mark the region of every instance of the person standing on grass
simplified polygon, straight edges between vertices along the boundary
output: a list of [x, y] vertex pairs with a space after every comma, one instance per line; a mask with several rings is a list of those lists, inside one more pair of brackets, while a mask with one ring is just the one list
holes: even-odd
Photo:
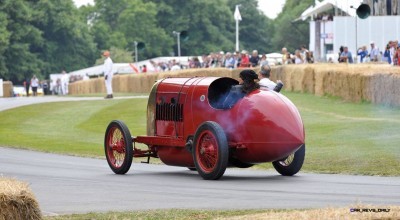
[[105, 51], [104, 50], [103, 55], [106, 59], [105, 59], [103, 68], [104, 68], [105, 86], [106, 86], [107, 94], [106, 99], [111, 99], [113, 98], [112, 83], [113, 71], [112, 73], [113, 62], [110, 57], [110, 53], [109, 51]]
[[37, 96], [37, 89], [39, 85], [39, 81], [34, 74], [31, 80], [31, 84], [33, 95], [33, 96]]
[[61, 95], [67, 95], [68, 93], [68, 91], [69, 77], [64, 69], [63, 71], [62, 69], [61, 85]]
[[26, 96], [29, 97], [30, 82], [28, 78], [29, 77], [27, 77], [23, 84], [24, 84], [24, 87], [26, 92]]

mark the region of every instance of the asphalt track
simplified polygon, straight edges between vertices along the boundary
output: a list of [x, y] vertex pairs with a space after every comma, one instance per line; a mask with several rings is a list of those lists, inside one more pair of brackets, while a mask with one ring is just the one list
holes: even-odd
[[[127, 175], [116, 175], [112, 173], [105, 159], [94, 159], [44, 153], [0, 147], [0, 176], [13, 177], [28, 182], [36, 195], [42, 210], [46, 215], [93, 212], [179, 208], [192, 209], [243, 209], [298, 208], [331, 207], [347, 206], [358, 203], [371, 204], [379, 208], [384, 208], [388, 205], [400, 205], [400, 177], [381, 177], [300, 173], [293, 177], [283, 177], [272, 171], [268, 171], [245, 169], [228, 169], [224, 176], [219, 181], [205, 181], [196, 172], [190, 171], [185, 168], [134, 163]], [[4, 99], [0, 99], [0, 110], [2, 105]], [[25, 102], [18, 99], [20, 104]], [[74, 98], [83, 100], [88, 99]]]

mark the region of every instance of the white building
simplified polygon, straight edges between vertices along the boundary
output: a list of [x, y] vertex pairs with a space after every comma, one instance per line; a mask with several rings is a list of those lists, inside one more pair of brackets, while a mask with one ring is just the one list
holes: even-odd
[[[355, 56], [356, 52], [360, 47], [365, 46], [370, 50], [370, 42], [374, 41], [376, 46], [382, 51], [390, 40], [400, 40], [400, 16], [370, 16], [365, 19], [357, 18], [356, 11], [362, 1], [358, 0], [325, 0], [321, 2], [316, 1], [315, 5], [310, 7], [304, 11], [299, 19], [310, 19], [310, 41], [309, 50], [314, 51], [314, 55], [317, 60], [327, 61], [327, 57], [333, 57], [333, 61], [337, 60], [340, 46], [348, 46], [350, 52]], [[371, 10], [371, 14], [379, 14], [375, 4]]]

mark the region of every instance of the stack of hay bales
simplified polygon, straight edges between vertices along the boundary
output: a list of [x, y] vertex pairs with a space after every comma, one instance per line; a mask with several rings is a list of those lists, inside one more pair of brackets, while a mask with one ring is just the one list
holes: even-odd
[[289, 65], [273, 68], [271, 78], [276, 79], [281, 79], [285, 84], [285, 90], [291, 91], [312, 93], [319, 96], [328, 95], [340, 97], [346, 101], [354, 102], [369, 101], [376, 104], [381, 104], [395, 106], [400, 106], [400, 68], [391, 66], [386, 64], [360, 64], [356, 65], [348, 64], [316, 64], [312, 65]]
[[38, 203], [28, 185], [28, 184], [12, 179], [0, 177], [0, 220], [19, 219], [34, 220], [42, 218]]
[[[395, 106], [400, 106], [400, 68], [391, 66], [387, 64], [312, 64], [308, 65], [288, 65], [272, 67], [271, 80], [281, 80], [285, 84], [284, 89], [288, 91], [304, 92], [315, 94], [320, 96], [327, 95], [336, 96], [351, 102], [369, 101], [373, 103]], [[156, 80], [168, 77], [179, 77], [210, 76], [238, 78], [241, 69], [230, 70], [225, 68], [210, 68], [206, 69], [192, 69], [159, 73], [120, 75], [116, 75], [113, 79], [113, 89], [115, 92], [136, 93], [148, 93]], [[104, 80], [103, 78], [82, 81], [70, 84], [70, 94], [105, 93]], [[258, 72], [259, 68], [254, 69]]]

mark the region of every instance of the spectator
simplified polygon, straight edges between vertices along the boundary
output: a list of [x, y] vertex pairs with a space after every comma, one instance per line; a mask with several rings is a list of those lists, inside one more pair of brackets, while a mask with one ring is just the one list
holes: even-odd
[[47, 80], [43, 80], [41, 84], [43, 90], [43, 94], [46, 95], [50, 94], [49, 93], [48, 89], [48, 85]]
[[394, 60], [396, 63], [394, 65], [400, 66], [400, 46], [398, 46], [396, 51], [394, 55]]
[[340, 59], [342, 52], [343, 54], [344, 48], [344, 46], [341, 46], [339, 49], [338, 57], [338, 61], [339, 63], [344, 62]]
[[287, 64], [287, 57], [288, 51], [287, 53], [287, 48], [283, 47], [285, 48], [282, 48], [282, 64]]
[[308, 63], [313, 64], [311, 63], [315, 63], [314, 62], [313, 52], [312, 51], [308, 51], [307, 53], [306, 51], [306, 58], [305, 62]]
[[252, 67], [254, 67], [258, 66], [260, 59], [258, 53], [258, 51], [257, 50], [253, 50], [252, 54], [249, 61], [250, 61]]
[[225, 59], [226, 59], [224, 51], [220, 51], [218, 55], [217, 56], [217, 61], [218, 59], [217, 66], [218, 67], [225, 67]]
[[362, 47], [358, 49], [358, 51], [357, 55], [360, 56], [360, 63], [361, 63], [365, 62], [364, 58], [367, 57], [368, 53], [367, 48], [366, 46], [362, 46]]
[[347, 46], [343, 48], [343, 51], [339, 58], [341, 62], [353, 63], [353, 59], [352, 55], [350, 51], [348, 51], [348, 47]]
[[240, 53], [237, 51], [235, 51], [234, 54], [235, 66], [234, 64], [235, 68], [238, 67], [239, 67], [241, 60]]
[[267, 65], [268, 65], [268, 62], [266, 54], [263, 54], [260, 60], [260, 66]]
[[201, 64], [198, 57], [194, 57], [193, 60], [194, 64], [194, 68], [201, 68]]
[[172, 63], [171, 71], [181, 70], [181, 67], [178, 62], [176, 62], [175, 58], [174, 60], [173, 58]]
[[379, 53], [379, 48], [375, 47], [375, 43], [372, 41], [370, 42], [371, 48], [371, 50], [369, 56], [370, 54], [370, 61], [372, 62], [376, 62], [378, 61], [380, 52]]
[[396, 61], [395, 63], [394, 56], [396, 51], [397, 45], [395, 44], [398, 44], [394, 41], [391, 41], [389, 42], [390, 46], [390, 56], [392, 59], [391, 65], [395, 65]]
[[306, 54], [310, 51], [307, 50], [305, 45], [302, 45], [301, 48], [301, 54], [304, 61], [306, 60]]
[[286, 60], [284, 64], [293, 64], [294, 62], [291, 54], [290, 53], [286, 53]]
[[68, 93], [68, 92], [69, 76], [67, 75], [65, 70], [62, 70], [61, 85], [61, 95], [67, 95]]
[[390, 50], [391, 44], [387, 44], [386, 48], [384, 52], [382, 61], [387, 62], [390, 64], [392, 63], [391, 51]]
[[229, 69], [234, 69], [235, 65], [235, 60], [231, 53], [229, 52], [227, 52], [225, 58], [225, 62], [224, 66]]
[[147, 66], [145, 65], [143, 65], [142, 72], [145, 73], [147, 72]]
[[29, 97], [29, 94], [30, 82], [28, 78], [27, 76], [27, 78], [24, 82], [24, 87], [26, 92], [26, 96]]
[[241, 52], [241, 56], [240, 67], [242, 68], [246, 68], [250, 67], [251, 64], [250, 63], [248, 53], [246, 50], [244, 50]]
[[300, 50], [296, 50], [295, 53], [295, 64], [304, 64], [304, 60], [302, 55], [301, 54]]
[[36, 77], [36, 75], [33, 75], [33, 76], [30, 83], [32, 88], [33, 96], [37, 96], [37, 90], [39, 85], [39, 81]]

